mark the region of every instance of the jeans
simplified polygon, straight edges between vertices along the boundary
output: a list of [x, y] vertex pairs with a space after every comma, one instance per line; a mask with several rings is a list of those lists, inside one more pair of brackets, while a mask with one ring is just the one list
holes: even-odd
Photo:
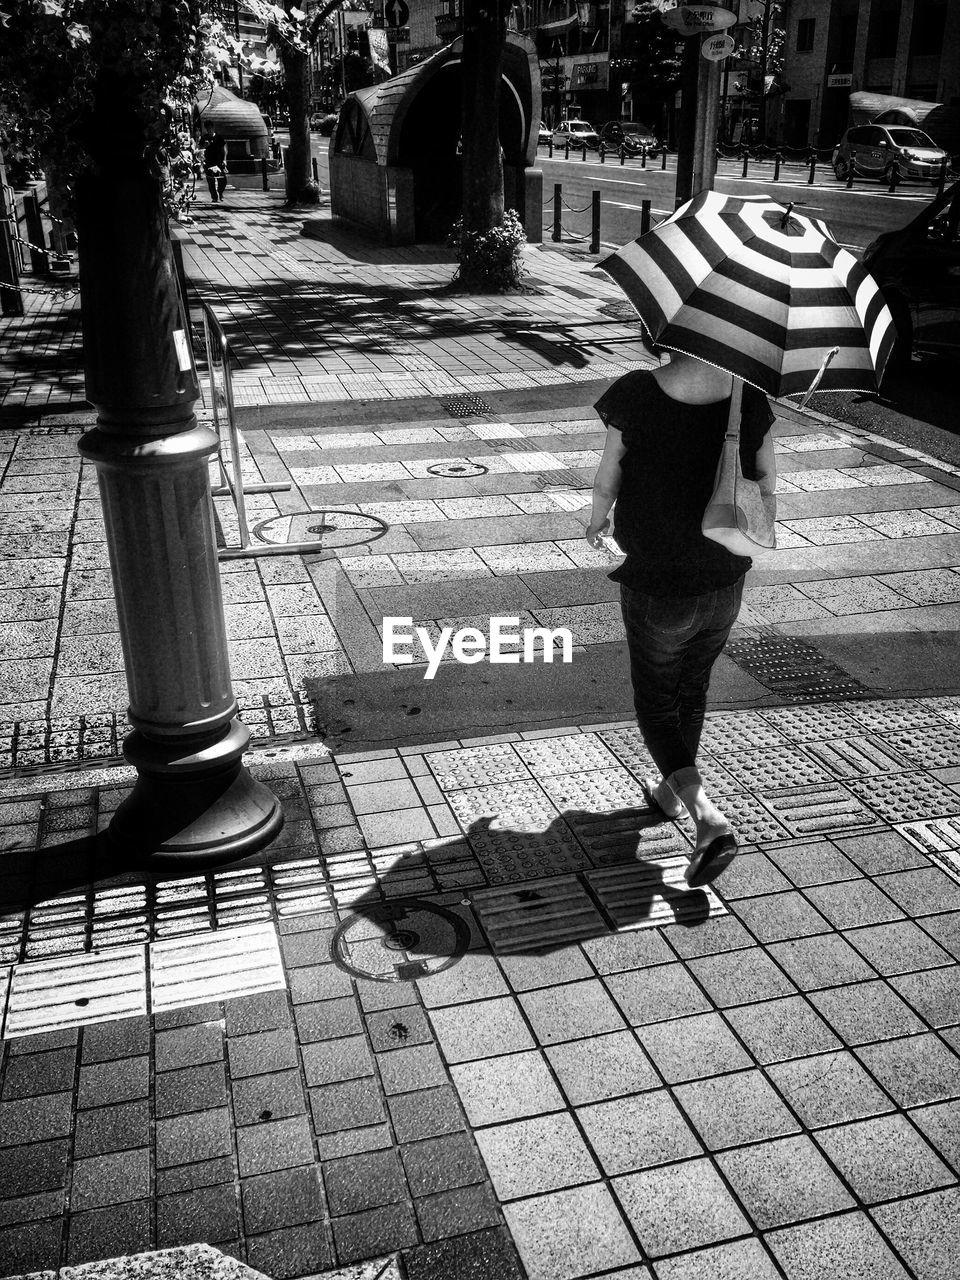
[[634, 590], [621, 582], [621, 605], [627, 640], [636, 714], [645, 745], [664, 778], [682, 768], [694, 767], [703, 725], [711, 669], [725, 645], [740, 608], [743, 584], [742, 576], [735, 584], [701, 595], [678, 597], [656, 597]]

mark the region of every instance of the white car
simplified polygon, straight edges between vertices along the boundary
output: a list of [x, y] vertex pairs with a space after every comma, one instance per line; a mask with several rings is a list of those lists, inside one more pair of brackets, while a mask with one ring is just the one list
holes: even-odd
[[596, 150], [599, 146], [600, 141], [599, 136], [588, 122], [577, 119], [568, 119], [560, 124], [554, 131], [553, 135], [554, 145], [563, 146], [569, 138], [571, 148], [582, 148], [584, 143], [588, 149]]

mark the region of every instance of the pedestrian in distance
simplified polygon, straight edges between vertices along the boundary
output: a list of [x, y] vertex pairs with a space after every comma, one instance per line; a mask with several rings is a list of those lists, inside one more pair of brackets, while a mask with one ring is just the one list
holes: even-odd
[[211, 124], [207, 124], [204, 129], [204, 169], [211, 198], [214, 203], [222, 202], [227, 181], [226, 142], [225, 138], [215, 130]]
[[[697, 763], [711, 671], [728, 638], [740, 608], [744, 577], [752, 562], [705, 536], [700, 525], [712, 492], [727, 426], [733, 382], [731, 374], [690, 356], [660, 349], [644, 334], [644, 346], [662, 362], [656, 369], [631, 372], [617, 380], [594, 406], [608, 432], [593, 488], [592, 512], [585, 538], [597, 549], [607, 533], [614, 504], [614, 537], [626, 559], [609, 576], [619, 584], [637, 720], [646, 746], [661, 775], [642, 782], [649, 805], [671, 819], [687, 810], [696, 826], [695, 848], [684, 876], [691, 885], [708, 883], [737, 851], [737, 836], [731, 824], [707, 793]], [[776, 483], [771, 411], [765, 395], [747, 384], [743, 389], [740, 441], [740, 461], [745, 475], [759, 482], [761, 494], [773, 495]]]

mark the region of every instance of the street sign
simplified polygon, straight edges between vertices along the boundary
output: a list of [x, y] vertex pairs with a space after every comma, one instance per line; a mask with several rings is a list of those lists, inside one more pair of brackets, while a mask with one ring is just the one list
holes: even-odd
[[386, 30], [388, 42], [392, 44], [409, 43], [410, 39], [410, 31], [408, 27], [403, 27], [397, 28], [391, 27]]
[[384, 0], [384, 13], [388, 26], [396, 28], [408, 26], [409, 18], [409, 10], [406, 0]]
[[721, 61], [732, 55], [735, 49], [735, 40], [728, 34], [707, 35], [703, 40], [701, 47], [701, 55], [709, 61]]
[[831, 74], [827, 76], [827, 88], [846, 87], [852, 87], [852, 73], [845, 74]]
[[679, 4], [674, 8], [661, 12], [661, 21], [669, 28], [685, 35], [690, 35], [702, 32], [712, 32], [721, 31], [735, 24], [738, 16], [730, 10], [712, 5], [697, 5]]

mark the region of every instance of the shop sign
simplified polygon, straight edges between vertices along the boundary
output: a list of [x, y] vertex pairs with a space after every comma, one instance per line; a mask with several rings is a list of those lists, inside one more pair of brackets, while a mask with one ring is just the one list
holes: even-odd
[[843, 88], [852, 86], [852, 73], [844, 74], [832, 74], [828, 75], [826, 83], [828, 88]]
[[661, 13], [661, 20], [667, 27], [684, 35], [692, 35], [697, 33], [722, 31], [734, 25], [737, 20], [737, 15], [728, 9], [710, 5], [694, 5], [680, 4]]
[[732, 55], [735, 49], [735, 42], [729, 34], [717, 34], [705, 36], [701, 46], [702, 57], [710, 61], [721, 61]]

